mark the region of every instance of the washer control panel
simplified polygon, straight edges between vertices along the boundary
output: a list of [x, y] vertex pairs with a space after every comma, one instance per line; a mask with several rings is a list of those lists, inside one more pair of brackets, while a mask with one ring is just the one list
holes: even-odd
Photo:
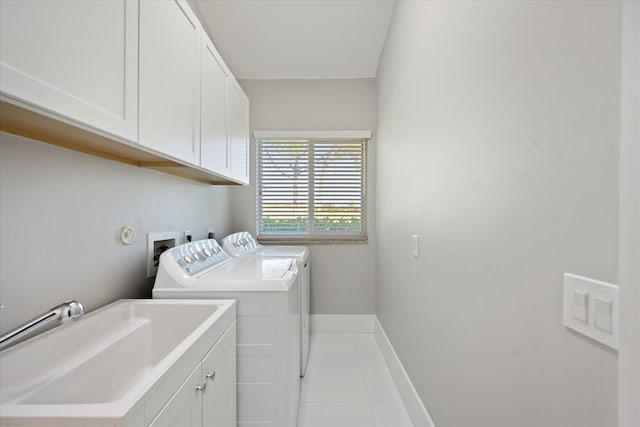
[[191, 242], [172, 248], [171, 253], [176, 262], [187, 274], [192, 275], [196, 274], [212, 266], [231, 258], [220, 246], [217, 241], [213, 239]]

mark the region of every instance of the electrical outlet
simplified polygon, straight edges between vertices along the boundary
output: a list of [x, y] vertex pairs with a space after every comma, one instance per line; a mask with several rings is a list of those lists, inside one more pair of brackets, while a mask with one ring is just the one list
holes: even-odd
[[209, 239], [214, 239], [216, 238], [214, 229], [212, 228], [207, 228], [206, 231], [206, 238]]
[[191, 231], [189, 230], [185, 230], [183, 233], [183, 243], [191, 242], [193, 240], [193, 236]]

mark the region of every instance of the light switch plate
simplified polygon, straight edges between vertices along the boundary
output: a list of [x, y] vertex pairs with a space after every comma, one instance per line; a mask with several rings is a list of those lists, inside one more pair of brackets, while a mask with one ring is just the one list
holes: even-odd
[[[608, 283], [568, 273], [564, 273], [564, 282], [563, 324], [567, 327], [587, 336], [594, 340], [613, 348], [618, 349], [619, 310], [618, 285]], [[586, 295], [586, 319], [581, 321], [580, 301], [585, 301], [581, 295]]]

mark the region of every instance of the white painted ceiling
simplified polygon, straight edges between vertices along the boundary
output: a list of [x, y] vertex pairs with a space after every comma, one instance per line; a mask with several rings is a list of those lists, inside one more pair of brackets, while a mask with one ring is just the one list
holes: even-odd
[[375, 77], [379, 60], [393, 8], [393, 0], [196, 0], [215, 45], [236, 77], [240, 79], [320, 79], [365, 78]]

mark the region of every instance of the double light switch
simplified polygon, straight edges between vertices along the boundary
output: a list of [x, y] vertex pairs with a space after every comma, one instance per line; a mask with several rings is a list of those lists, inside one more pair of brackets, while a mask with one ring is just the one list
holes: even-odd
[[564, 325], [593, 339], [604, 344], [617, 349], [618, 343], [618, 286], [611, 284], [571, 274], [565, 272], [564, 283], [564, 297], [563, 320]]

